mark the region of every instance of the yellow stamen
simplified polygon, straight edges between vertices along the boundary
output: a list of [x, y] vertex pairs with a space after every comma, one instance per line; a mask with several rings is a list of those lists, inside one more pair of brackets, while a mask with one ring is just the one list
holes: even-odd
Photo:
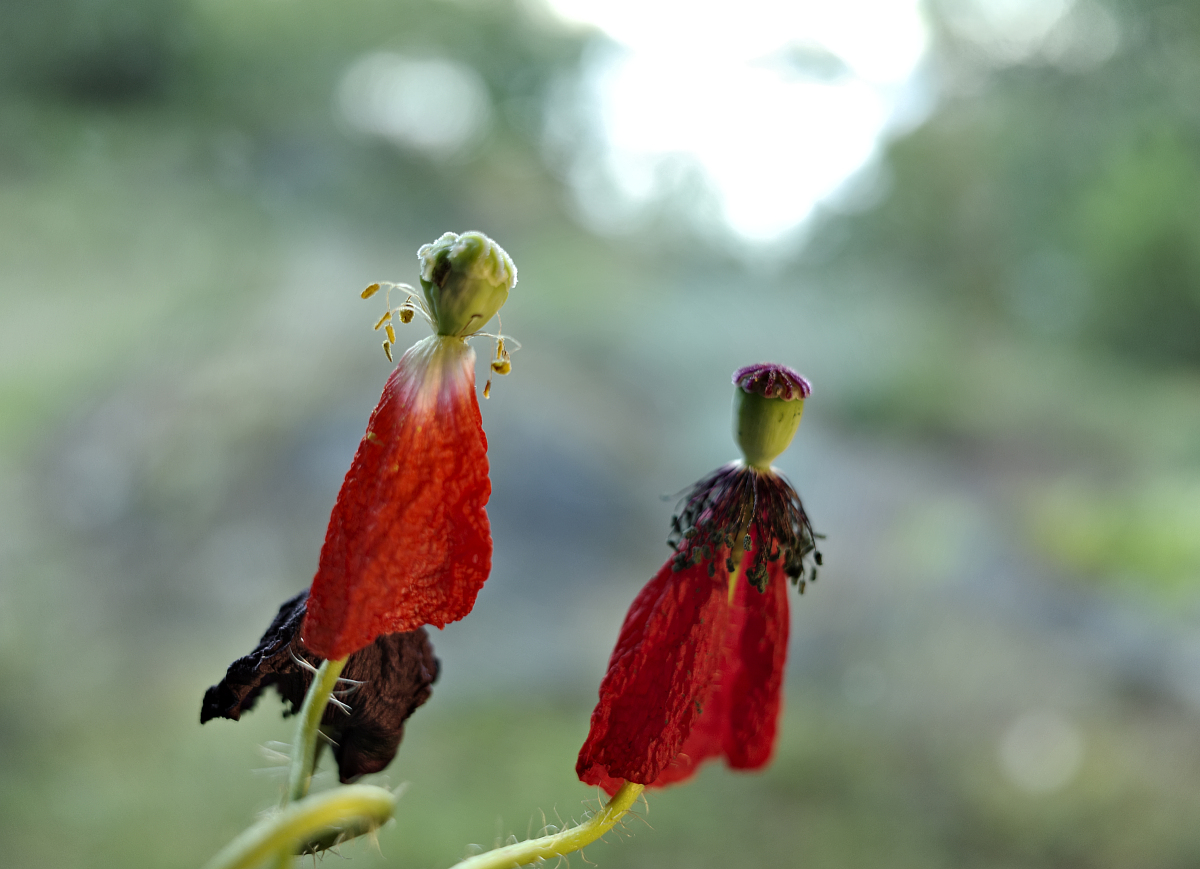
[[483, 397], [486, 399], [490, 398], [491, 380], [490, 377], [486, 383], [483, 393]]
[[386, 327], [386, 333], [389, 341], [394, 344], [396, 340], [395, 332], [393, 326], [389, 323]]
[[392, 316], [392, 312], [389, 311], [383, 315], [374, 326], [374, 330], [378, 331]]
[[380, 283], [372, 283], [361, 292], [361, 298], [368, 299], [380, 290]]
[[389, 361], [389, 362], [393, 361], [391, 350], [391, 346], [390, 342], [385, 340], [383, 343], [383, 349]]

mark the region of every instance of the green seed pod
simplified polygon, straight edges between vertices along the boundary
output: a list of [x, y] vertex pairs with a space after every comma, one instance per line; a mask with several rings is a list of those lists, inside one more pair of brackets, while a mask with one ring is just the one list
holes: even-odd
[[739, 369], [734, 375], [735, 392], [733, 401], [734, 435], [746, 461], [750, 466], [763, 470], [769, 469], [771, 462], [789, 446], [797, 430], [803, 411], [804, 400], [811, 392], [811, 386], [802, 376], [785, 366], [773, 364], [758, 364]]
[[421, 284], [437, 333], [441, 335], [464, 337], [482, 329], [504, 303], [517, 279], [517, 270], [511, 259], [502, 248], [482, 233], [468, 232], [461, 235], [446, 233], [434, 243], [422, 246], [417, 253], [421, 263]]

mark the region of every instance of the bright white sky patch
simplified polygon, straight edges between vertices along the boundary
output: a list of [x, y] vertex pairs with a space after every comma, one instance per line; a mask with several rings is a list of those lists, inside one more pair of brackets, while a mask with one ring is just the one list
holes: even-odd
[[[929, 42], [917, 0], [752, 0], [689, 5], [676, 0], [546, 0], [561, 18], [598, 26], [622, 47], [593, 65], [590, 83], [601, 121], [606, 152], [601, 159], [605, 176], [628, 201], [646, 202], [663, 193], [662, 165], [685, 160], [697, 167], [715, 195], [724, 222], [741, 238], [768, 242], [788, 233], [875, 156], [884, 136], [902, 117], [916, 72]], [[594, 181], [592, 168], [582, 172]]]

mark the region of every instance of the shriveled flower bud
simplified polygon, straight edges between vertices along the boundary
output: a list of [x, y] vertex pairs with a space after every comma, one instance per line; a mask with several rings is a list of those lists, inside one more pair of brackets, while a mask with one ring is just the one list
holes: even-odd
[[446, 233], [433, 243], [422, 246], [417, 253], [421, 263], [421, 285], [438, 334], [450, 336], [463, 337], [480, 330], [500, 309], [517, 280], [517, 270], [508, 254], [491, 239], [479, 232], [466, 232], [461, 235]]

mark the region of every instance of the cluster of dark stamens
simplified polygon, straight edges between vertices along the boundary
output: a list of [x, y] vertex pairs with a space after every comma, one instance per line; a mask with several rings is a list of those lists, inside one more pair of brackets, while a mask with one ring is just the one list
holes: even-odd
[[674, 518], [667, 544], [675, 550], [673, 565], [675, 571], [707, 561], [710, 576], [714, 575], [717, 557], [724, 556], [727, 569], [732, 572], [741, 553], [751, 556], [745, 562], [745, 578], [760, 592], [765, 591], [768, 578], [768, 563], [783, 559], [784, 571], [802, 594], [808, 582], [815, 581], [822, 558], [815, 541], [823, 536], [814, 532], [799, 496], [785, 477], [772, 472], [760, 471], [736, 462], [723, 467], [699, 482], [684, 497]]

